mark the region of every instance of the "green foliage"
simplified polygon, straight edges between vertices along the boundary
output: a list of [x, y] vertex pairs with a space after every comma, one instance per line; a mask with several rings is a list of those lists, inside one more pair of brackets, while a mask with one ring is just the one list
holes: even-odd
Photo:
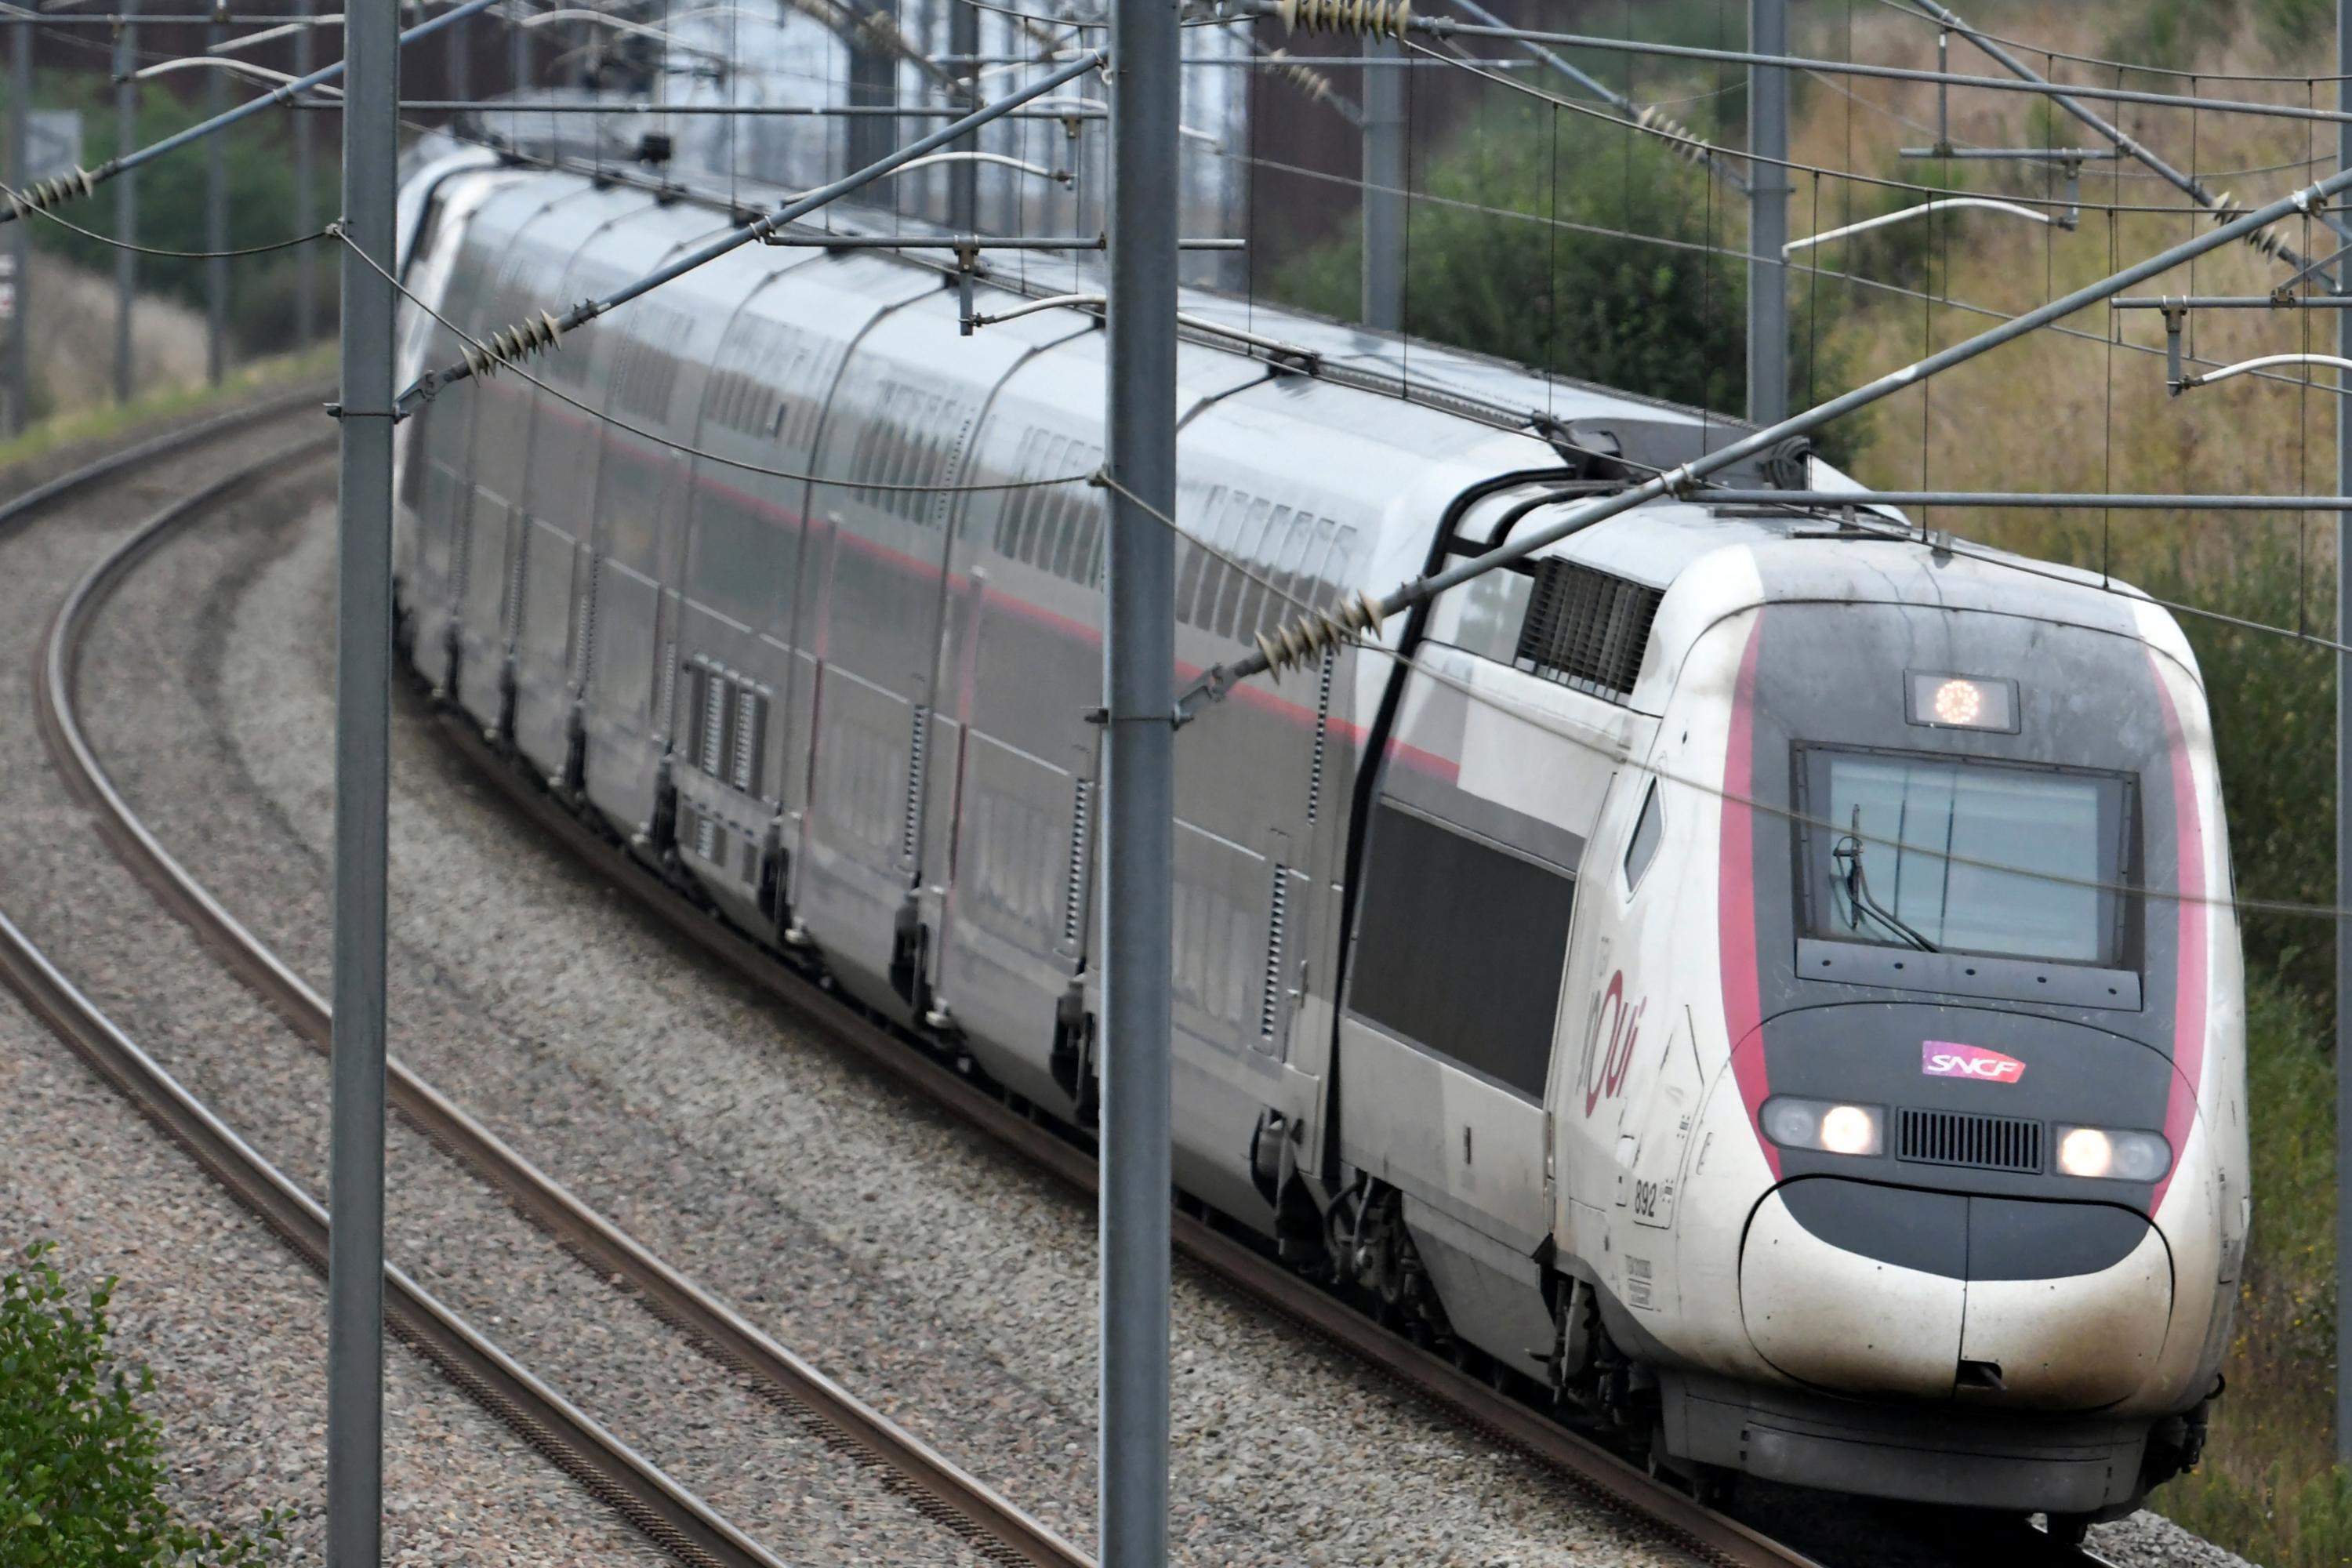
[[[232, 248], [268, 244], [293, 237], [294, 160], [285, 115], [255, 117], [222, 133], [228, 199], [228, 245]], [[199, 142], [171, 153], [137, 172], [136, 239], [142, 246], [171, 251], [206, 250], [206, 150]], [[289, 249], [228, 259], [230, 331], [240, 353], [274, 353], [295, 345], [295, 252]], [[94, 167], [118, 152], [111, 87], [96, 72], [44, 72], [37, 79], [33, 101], [40, 107], [79, 108], [83, 112], [85, 165]], [[114, 237], [116, 214], [110, 189], [60, 209], [58, 215], [91, 236], [50, 221], [35, 221], [34, 243], [92, 271], [111, 275], [116, 252], [96, 235]], [[137, 261], [141, 287], [204, 310], [207, 300], [207, 262], [187, 258], [141, 255]], [[152, 87], [142, 92], [133, 147], [150, 144], [207, 118], [201, 105]], [[322, 226], [341, 210], [333, 118], [326, 116], [313, 132], [317, 147], [314, 209]], [[318, 331], [331, 331], [336, 306], [335, 261], [331, 242], [317, 241], [312, 263], [317, 279]]]
[[2285, 52], [2330, 40], [2336, 21], [2336, 0], [2148, 0], [2142, 13], [2133, 17], [2129, 26], [2115, 29], [2106, 39], [2102, 52], [2116, 58], [2178, 70], [2192, 68], [2199, 58], [2210, 58], [2226, 46], [2240, 30], [2242, 20], [2251, 18], [2264, 43]]
[[2352, 1476], [2332, 1463], [2334, 1089], [2328, 1031], [2321, 1009], [2292, 985], [2259, 970], [2249, 976], [2247, 1001], [2253, 1228], [2225, 1372], [2227, 1382], [2202, 1467], [2154, 1493], [2150, 1505], [2194, 1531], [2271, 1568], [2330, 1568], [2352, 1557]]
[[[1416, 168], [1407, 256], [1406, 326], [1411, 332], [1568, 376], [1731, 414], [1745, 402], [1745, 261], [1734, 254], [1746, 241], [1742, 198], [1690, 167], [1652, 136], [1577, 117], [1511, 114], [1497, 116]], [[1293, 302], [1346, 320], [1359, 316], [1361, 237], [1354, 233], [1296, 260], [1276, 279], [1276, 290]], [[1799, 400], [1839, 387], [1835, 368], [1815, 355], [1816, 338], [1805, 275], [1792, 274], [1792, 391]]]
[[2332, 35], [2336, 20], [2336, 7], [2332, 0], [2251, 0], [2250, 7], [2262, 32], [2275, 45], [2291, 47], [2324, 41]]
[[[111, 1278], [89, 1291], [81, 1308], [50, 1258], [56, 1243], [39, 1240], [26, 1247], [19, 1266], [0, 1278], [0, 1561], [17, 1568], [125, 1568], [183, 1564], [208, 1568], [243, 1568], [265, 1561], [260, 1539], [230, 1537], [184, 1523], [167, 1503], [159, 1424], [135, 1402], [154, 1386], [150, 1370], [125, 1371], [110, 1351]], [[274, 1514], [264, 1513], [263, 1540], [282, 1541]]]

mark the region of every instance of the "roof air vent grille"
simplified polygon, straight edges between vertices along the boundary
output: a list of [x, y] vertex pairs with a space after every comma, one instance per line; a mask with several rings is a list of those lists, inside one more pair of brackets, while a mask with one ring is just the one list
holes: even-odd
[[1625, 703], [1637, 679], [1663, 591], [1566, 560], [1549, 557], [1534, 563], [1533, 584], [1514, 660], [1516, 668], [1613, 702]]

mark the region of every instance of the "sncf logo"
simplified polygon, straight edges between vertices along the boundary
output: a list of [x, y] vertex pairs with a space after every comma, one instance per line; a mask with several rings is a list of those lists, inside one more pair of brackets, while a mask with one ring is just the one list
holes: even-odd
[[1922, 1043], [1922, 1072], [1928, 1076], [1958, 1077], [1996, 1083], [2013, 1083], [2021, 1079], [2027, 1065], [2014, 1058], [1985, 1048], [1952, 1042], [1928, 1040]]

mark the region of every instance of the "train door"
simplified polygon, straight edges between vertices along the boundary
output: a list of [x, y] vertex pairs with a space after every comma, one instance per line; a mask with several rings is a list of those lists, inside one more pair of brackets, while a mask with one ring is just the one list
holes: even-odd
[[1093, 1037], [1083, 977], [1094, 934], [1094, 882], [1100, 797], [1098, 728], [1088, 716], [1101, 702], [1099, 627], [1106, 519], [1101, 492], [1087, 485], [1044, 482], [1089, 472], [1099, 461], [1099, 399], [1089, 404], [1080, 388], [1099, 385], [1099, 340], [1087, 336], [1016, 370], [999, 393], [973, 452], [972, 480], [1021, 483], [1024, 488], [971, 496], [958, 540], [960, 631], [950, 641], [962, 739], [934, 990], [988, 1072], [1023, 1095], [1073, 1115], [1085, 1104]]
[[[447, 632], [454, 583], [452, 548], [458, 517], [467, 500], [471, 396], [459, 394], [436, 409], [430, 400], [418, 408], [400, 443], [399, 507], [395, 525], [395, 563], [408, 658], [427, 679], [439, 686], [447, 679]], [[420, 299], [434, 302], [441, 316], [463, 325], [476, 321], [498, 271], [499, 237], [479, 215], [512, 178], [478, 171], [434, 186], [429, 232], [417, 245], [407, 273]], [[460, 353], [461, 342], [452, 330], [424, 308], [410, 306], [403, 328], [403, 385], [425, 369], [447, 363]]]
[[[1450, 647], [1426, 647], [1408, 683], [1365, 835], [1340, 1026], [1340, 1138], [1349, 1161], [1526, 1256], [1550, 1232], [1545, 1182], [1545, 1104], [1584, 847], [1583, 834], [1496, 797], [1510, 772], [1543, 772], [1548, 760], [1538, 731], [1509, 710], [1475, 700], [1479, 688], [1510, 673]], [[1543, 784], [1580, 807], [1586, 831], [1608, 782], [1560, 775]]]
[[[525, 509], [516, 522], [514, 606], [510, 616], [513, 678], [512, 731], [515, 747], [551, 781], [562, 778], [572, 695], [569, 666], [574, 630], [572, 607], [583, 546], [591, 526], [602, 442], [595, 416], [544, 391], [538, 397], [530, 441]], [[541, 371], [549, 385], [595, 408], [611, 401], [613, 376], [591, 377], [587, 344]], [[606, 366], [625, 365], [632, 343], [625, 338], [603, 360]], [[593, 297], [603, 291], [603, 278], [566, 290], [566, 298]], [[607, 331], [617, 335], [627, 330], [617, 323]]]
[[[487, 377], [480, 392], [481, 424], [476, 431], [474, 506], [469, 510], [461, 620], [459, 692], [467, 709], [496, 734], [515, 739], [527, 681], [530, 704], [529, 755], [543, 766], [560, 763], [574, 545], [586, 529], [593, 495], [596, 441], [593, 417], [519, 376]], [[614, 265], [583, 269], [581, 252], [600, 231], [650, 204], [640, 193], [589, 190], [553, 203], [526, 226], [509, 251], [508, 282], [499, 291], [500, 322], [530, 319], [550, 304], [540, 282], [525, 292], [523, 279], [558, 278], [583, 287], [623, 280], [629, 273]], [[541, 360], [532, 375], [593, 408], [598, 406], [613, 334], [591, 331]], [[549, 742], [548, 717], [552, 712], [557, 745]]]
[[[688, 458], [681, 448], [694, 441], [703, 371], [734, 292], [748, 287], [738, 264], [729, 259], [695, 273], [653, 299], [635, 301], [611, 321], [610, 369], [601, 381], [603, 417], [596, 423], [593, 500], [574, 543], [566, 596], [570, 631], [562, 704], [561, 763], [549, 773], [651, 845], [661, 753], [651, 734], [663, 661], [659, 628], [667, 540], [683, 534]], [[659, 208], [641, 213], [592, 249], [597, 261], [641, 268], [698, 232], [702, 220], [683, 209]]]
[[[531, 408], [529, 385], [513, 377], [477, 378], [469, 384], [470, 396], [457, 405], [470, 415], [470, 480], [453, 518], [451, 604], [445, 654], [455, 679], [445, 681], [462, 708], [488, 729], [497, 725], [502, 714], [509, 581], [509, 529], [523, 492]], [[524, 299], [523, 282], [536, 271], [554, 269], [551, 258], [517, 243], [508, 249], [496, 287], [487, 290], [482, 320], [496, 322], [509, 319]]]
[[957, 335], [952, 302], [934, 296], [882, 320], [859, 344], [841, 374], [816, 467], [846, 481], [830, 493], [831, 579], [824, 584], [826, 651], [813, 710], [814, 757], [794, 910], [845, 984], [877, 1005], [917, 1013], [927, 1008], [936, 931], [924, 901], [929, 818], [959, 764], [963, 729], [940, 679], [950, 626], [950, 508], [941, 503], [967, 468], [974, 428], [1003, 377], [1038, 347], [1086, 329], [1053, 315], [1027, 318], [967, 339]]

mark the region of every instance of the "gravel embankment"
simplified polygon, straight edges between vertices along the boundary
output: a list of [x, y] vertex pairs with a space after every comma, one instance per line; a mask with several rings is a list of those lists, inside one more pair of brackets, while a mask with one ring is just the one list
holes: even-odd
[[[411, 710], [395, 732], [394, 1046], [406, 1060], [656, 1250], [678, 1261], [769, 1329], [1075, 1537], [1086, 1537], [1092, 1484], [1094, 1249], [1089, 1209], [1049, 1181], [880, 1082], [619, 906], [601, 884], [504, 813]], [[1648, 1563], [1677, 1560], [1543, 1471], [1404, 1399], [1360, 1368], [1181, 1269], [1176, 1299], [1175, 1533], [1181, 1560], [1202, 1563]], [[254, 580], [190, 615], [204, 573], [157, 561], [93, 647], [89, 687], [99, 742], [143, 813], [257, 931], [312, 975], [325, 972], [323, 847], [330, 829], [329, 538], [318, 518], [280, 548], [257, 551]], [[221, 726], [218, 772], [208, 742], [131, 704], [95, 700], [144, 679], [157, 652], [195, 675], [194, 706]], [[443, 1247], [454, 1254], [473, 1239], [445, 1227]]]
[[[158, 1384], [147, 1405], [161, 1417], [179, 1502], [191, 1517], [227, 1529], [248, 1528], [265, 1507], [289, 1512], [286, 1562], [318, 1563], [322, 1546], [325, 1401], [323, 1283], [83, 1067], [48, 1030], [0, 991], [0, 1247], [50, 1237], [79, 1282], [120, 1275], [111, 1309], [118, 1355], [153, 1366]], [[43, 521], [28, 534], [0, 537], [0, 806], [10, 826], [0, 837], [0, 906], [29, 928], [67, 972], [88, 983], [93, 961], [173, 1011], [184, 1038], [233, 1047], [274, 1026], [183, 983], [218, 970], [174, 940], [179, 930], [119, 870], [50, 774], [32, 726], [29, 688], [35, 641], [55, 600], [98, 550], [167, 498], [285, 438], [283, 431], [172, 465], [171, 481], [117, 487], [79, 503], [70, 525]], [[397, 1347], [386, 1355], [385, 1561], [397, 1563], [650, 1564], [666, 1560], [556, 1469]]]
[[[426, 1289], [770, 1550], [800, 1563], [968, 1563], [977, 1560], [953, 1535], [914, 1511], [802, 1424], [776, 1410], [521, 1219], [483, 1186], [395, 1121], [389, 1135], [387, 1252]], [[168, 916], [149, 915], [135, 944], [69, 910], [44, 910], [81, 964], [91, 994], [185, 1083], [300, 1184], [324, 1188], [330, 1113], [326, 1064], [250, 997]], [[184, 546], [168, 547], [132, 577], [106, 613], [85, 657], [81, 703], [122, 784], [150, 797], [218, 808], [226, 781], [210, 767], [205, 710], [186, 684], [191, 638], [224, 624], [200, 612], [228, 602], [244, 567], [274, 553], [287, 518], [309, 510], [275, 495], [232, 507]], [[432, 976], [419, 976], [406, 1017], [461, 1054], [482, 1045], [474, 1020], [435, 1005]], [[221, 837], [232, 854], [205, 868], [215, 890], [238, 907], [274, 900], [280, 892], [234, 855], [240, 835]], [[53, 874], [58, 889], [79, 888], [71, 858]], [[323, 910], [300, 915], [321, 943], [328, 931]], [[79, 845], [106, 854], [85, 831]]]

